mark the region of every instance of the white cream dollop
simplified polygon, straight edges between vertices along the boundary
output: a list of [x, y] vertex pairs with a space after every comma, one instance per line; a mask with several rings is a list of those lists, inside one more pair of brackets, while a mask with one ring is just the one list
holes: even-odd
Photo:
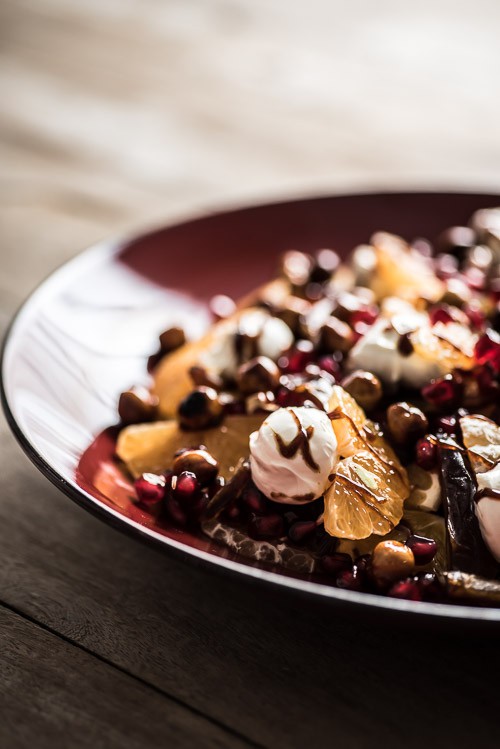
[[[266, 418], [259, 430], [250, 435], [250, 459], [252, 478], [257, 487], [269, 498], [279, 503], [304, 504], [321, 496], [331, 482], [338, 458], [337, 451], [337, 442], [331, 422], [326, 413], [316, 408], [299, 407], [279, 408]], [[299, 448], [289, 458], [283, 454], [279, 444], [287, 446], [302, 433], [307, 441], [307, 449]]]
[[465, 354], [471, 355], [475, 338], [467, 327], [458, 323], [437, 324], [432, 327], [427, 313], [417, 311], [410, 303], [395, 297], [387, 297], [383, 303], [380, 317], [368, 331], [355, 345], [349, 354], [348, 365], [350, 369], [365, 369], [375, 374], [385, 383], [389, 385], [403, 384], [415, 388], [421, 388], [432, 380], [448, 372], [446, 365], [423, 355], [415, 350], [406, 356], [398, 350], [398, 346], [401, 334], [415, 332], [419, 340], [425, 340], [425, 336], [434, 334], [450, 342], [463, 350]]
[[482, 536], [491, 553], [498, 562], [500, 562], [500, 498], [488, 495], [488, 490], [492, 490], [496, 492], [500, 492], [500, 462], [487, 472], [476, 474], [478, 489], [486, 491], [486, 495], [480, 498], [476, 505], [476, 513], [479, 523]]
[[280, 319], [272, 316], [264, 310], [252, 309], [242, 314], [237, 321], [229, 320], [219, 324], [213, 344], [201, 357], [200, 364], [209, 370], [228, 377], [234, 377], [238, 368], [239, 364], [235, 342], [235, 336], [239, 334], [256, 340], [256, 355], [265, 356], [275, 361], [294, 343], [294, 336], [288, 325]]

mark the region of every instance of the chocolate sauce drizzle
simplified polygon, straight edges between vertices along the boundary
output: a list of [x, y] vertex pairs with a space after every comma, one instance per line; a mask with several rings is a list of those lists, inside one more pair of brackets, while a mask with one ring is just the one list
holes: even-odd
[[288, 459], [292, 458], [300, 451], [304, 462], [314, 471], [319, 472], [319, 466], [312, 457], [310, 445], [310, 440], [314, 433], [314, 426], [304, 428], [295, 412], [291, 411], [290, 412], [297, 426], [297, 435], [287, 444], [280, 435], [273, 430], [278, 448], [282, 456]]

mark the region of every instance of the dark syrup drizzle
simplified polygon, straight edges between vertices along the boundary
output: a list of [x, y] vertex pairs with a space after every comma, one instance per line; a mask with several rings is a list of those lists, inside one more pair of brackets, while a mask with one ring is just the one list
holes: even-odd
[[312, 457], [310, 445], [310, 440], [314, 433], [314, 427], [310, 426], [305, 429], [302, 425], [297, 415], [292, 410], [290, 412], [297, 426], [297, 435], [287, 444], [280, 435], [274, 432], [274, 434], [279, 451], [282, 456], [288, 459], [292, 458], [300, 451], [304, 461], [312, 470], [319, 472], [319, 466]]

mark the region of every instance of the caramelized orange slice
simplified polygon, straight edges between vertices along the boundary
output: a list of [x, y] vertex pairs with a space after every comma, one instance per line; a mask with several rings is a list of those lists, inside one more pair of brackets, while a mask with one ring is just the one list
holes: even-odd
[[240, 458], [249, 456], [249, 434], [259, 428], [266, 414], [256, 414], [251, 416], [243, 415], [228, 416], [220, 426], [199, 431], [183, 431], [175, 420], [135, 425], [127, 427], [121, 431], [117, 443], [116, 454], [126, 465], [129, 472], [135, 477], [145, 473], [160, 473], [172, 467], [175, 452], [182, 448], [205, 445], [210, 453], [219, 461], [220, 473], [226, 479], [230, 477]]
[[330, 535], [340, 538], [359, 539], [366, 538], [372, 534], [382, 536], [392, 531], [401, 519], [403, 512], [404, 499], [408, 496], [401, 493], [401, 480], [396, 469], [382, 462], [373, 452], [362, 451], [339, 462], [334, 482], [325, 495], [325, 505], [324, 520], [325, 528]]

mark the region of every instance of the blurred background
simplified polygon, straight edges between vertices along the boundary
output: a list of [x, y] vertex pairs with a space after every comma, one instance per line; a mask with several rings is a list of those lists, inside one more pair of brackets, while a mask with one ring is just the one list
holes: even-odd
[[0, 0], [0, 122], [2, 311], [11, 310], [50, 269], [100, 237], [209, 209], [284, 196], [384, 188], [500, 189], [500, 3], [496, 0], [421, 0], [417, 3], [384, 0], [128, 0]]

